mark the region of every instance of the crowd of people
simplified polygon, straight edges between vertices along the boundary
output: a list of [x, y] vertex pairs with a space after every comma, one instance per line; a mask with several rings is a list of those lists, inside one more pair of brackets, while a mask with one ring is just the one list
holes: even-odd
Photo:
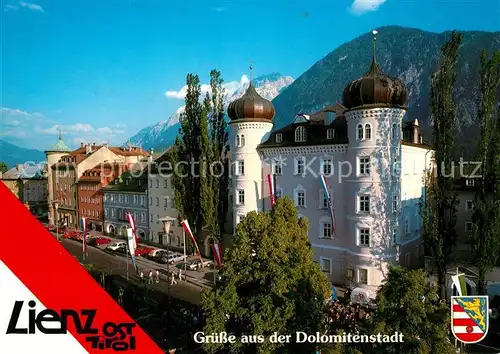
[[[174, 271], [170, 271], [167, 275], [168, 277], [168, 281], [169, 281], [171, 285], [177, 284], [177, 282], [176, 277], [180, 280], [185, 280], [185, 276], [183, 276], [181, 268], [180, 270], [179, 268], [178, 272]], [[150, 286], [151, 285], [155, 283], [160, 283], [160, 274], [158, 270], [155, 271], [151, 270], [149, 271], [147, 282]], [[143, 271], [140, 271], [139, 275], [141, 282], [146, 283], [146, 281], [145, 276]]]
[[338, 300], [330, 302], [326, 323], [327, 328], [338, 327], [349, 331], [354, 332], [358, 331], [359, 323], [365, 320], [370, 320], [371, 316], [371, 310], [365, 307], [350, 302], [346, 303], [343, 303]]

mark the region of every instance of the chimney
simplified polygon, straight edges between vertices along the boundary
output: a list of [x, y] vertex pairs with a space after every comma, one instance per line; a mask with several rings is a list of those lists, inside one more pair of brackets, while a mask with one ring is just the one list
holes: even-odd
[[420, 129], [418, 119], [416, 118], [413, 123], [413, 133], [412, 142], [415, 144], [419, 144], [421, 143], [420, 134]]
[[86, 149], [86, 154], [90, 154], [92, 151], [92, 147], [90, 143], [88, 145], [87, 143], [85, 147]]
[[81, 142], [81, 148], [85, 147], [84, 146], [84, 142]]
[[92, 145], [94, 148], [96, 145], [96, 143], [94, 141]]

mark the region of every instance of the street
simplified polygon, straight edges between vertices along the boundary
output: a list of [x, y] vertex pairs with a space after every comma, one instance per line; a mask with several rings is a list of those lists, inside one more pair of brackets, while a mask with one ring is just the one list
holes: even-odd
[[[95, 269], [116, 275], [127, 276], [127, 265], [125, 256], [115, 254], [111, 254], [94, 247], [88, 247], [89, 256], [84, 262], [81, 243], [73, 240], [61, 238], [61, 243], [81, 264], [92, 265]], [[177, 284], [169, 285], [166, 276], [160, 273], [160, 284], [153, 283], [147, 286], [153, 289], [161, 291], [167, 294], [169, 291], [171, 296], [196, 305], [199, 305], [201, 301], [201, 292], [203, 288], [201, 285], [196, 285], [191, 282], [177, 280]], [[136, 257], [138, 269], [144, 272], [146, 284], [149, 271], [159, 269], [166, 269], [165, 265], [158, 264], [152, 261], [140, 257]], [[129, 277], [130, 281], [140, 284], [140, 277], [136, 274], [129, 257]], [[191, 270], [190, 273], [195, 273]]]

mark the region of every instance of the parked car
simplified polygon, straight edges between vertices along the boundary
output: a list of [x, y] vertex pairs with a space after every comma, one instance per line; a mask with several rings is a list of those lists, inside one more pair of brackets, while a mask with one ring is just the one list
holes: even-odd
[[200, 268], [206, 267], [210, 267], [213, 265], [213, 261], [209, 260], [203, 260], [203, 264], [201, 260], [197, 259], [189, 262], [188, 263], [188, 269], [192, 270], [196, 270]]
[[164, 250], [157, 248], [158, 249], [153, 249], [148, 253], [147, 258], [152, 259], [153, 259], [157, 256], [158, 252], [160, 252], [164, 251]]
[[125, 247], [126, 249], [126, 243], [124, 242], [115, 242], [105, 248], [111, 251], [116, 251], [121, 247]]
[[153, 249], [154, 248], [142, 246], [138, 246], [135, 252], [135, 255], [138, 256], [144, 256], [149, 254]]
[[128, 250], [128, 249], [125, 243], [124, 243], [118, 247], [115, 251], [115, 252], [120, 253], [126, 254]]
[[154, 261], [160, 263], [166, 263], [166, 261], [164, 262], [161, 260], [167, 256], [167, 251], [163, 250], [158, 250], [160, 251], [156, 252], [153, 258]]
[[105, 245], [111, 243], [112, 240], [109, 238], [103, 237], [97, 236], [99, 237], [94, 237], [88, 240], [88, 244], [92, 246], [96, 246]]
[[183, 255], [178, 253], [169, 253], [168, 257], [168, 261], [171, 265], [172, 264], [179, 262], [184, 261], [186, 260], [186, 256]]

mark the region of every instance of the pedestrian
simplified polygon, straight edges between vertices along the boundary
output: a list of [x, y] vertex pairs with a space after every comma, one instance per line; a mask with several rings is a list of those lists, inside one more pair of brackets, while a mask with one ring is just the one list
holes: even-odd
[[178, 272], [179, 280], [183, 281], [182, 280], [182, 271], [183, 270], [179, 269], [179, 274]]
[[159, 272], [160, 271], [156, 270], [156, 283], [159, 283], [160, 281]]
[[143, 282], [144, 280], [144, 274], [141, 270], [140, 275], [140, 281]]
[[149, 276], [148, 284], [153, 284], [153, 271], [151, 270], [150, 269]]
[[177, 281], [175, 279], [175, 275], [173, 272], [171, 275], [171, 285], [177, 284]]

